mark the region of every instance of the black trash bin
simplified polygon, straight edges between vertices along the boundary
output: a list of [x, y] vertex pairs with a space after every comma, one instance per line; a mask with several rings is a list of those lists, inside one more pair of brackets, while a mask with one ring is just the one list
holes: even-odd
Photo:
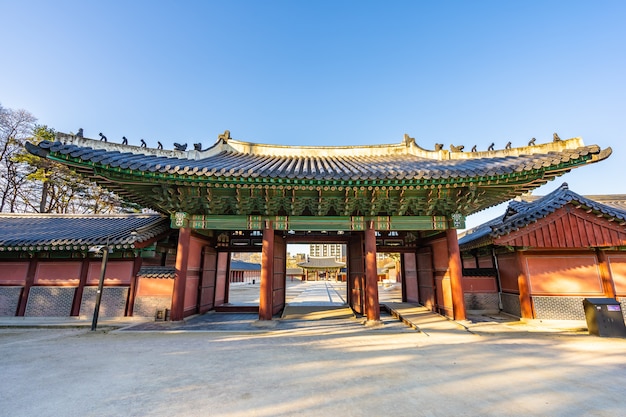
[[589, 334], [605, 337], [622, 337], [626, 338], [626, 327], [620, 304], [617, 300], [610, 298], [585, 298], [583, 303]]

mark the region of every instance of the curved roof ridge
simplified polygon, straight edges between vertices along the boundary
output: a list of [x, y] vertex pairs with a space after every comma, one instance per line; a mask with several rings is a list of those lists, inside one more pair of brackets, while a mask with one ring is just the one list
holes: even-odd
[[[465, 152], [461, 151], [437, 150], [429, 150], [419, 146], [413, 138], [406, 134], [400, 144], [385, 144], [344, 146], [284, 145], [256, 143], [236, 140], [221, 134], [214, 145], [204, 150], [173, 150], [157, 149], [132, 145], [126, 145], [86, 138], [58, 132], [56, 136], [57, 141], [67, 145], [90, 148], [94, 150], [100, 150], [141, 155], [196, 160], [205, 159], [219, 154], [228, 152], [244, 154], [280, 157], [359, 157], [393, 155], [406, 155], [435, 160], [462, 160], [551, 153], [577, 149], [585, 146], [582, 139], [578, 137], [541, 144], [497, 150]], [[53, 144], [42, 144], [42, 148], [50, 148]]]
[[588, 207], [609, 217], [613, 217], [622, 220], [626, 220], [626, 212], [606, 205], [590, 199], [576, 193], [570, 190], [567, 183], [565, 181], [560, 187], [548, 194], [526, 205], [525, 209], [509, 216], [504, 216], [500, 225], [492, 225], [492, 237], [502, 236], [536, 221], [546, 217], [567, 204], [575, 202]]
[[566, 182], [550, 193], [527, 201], [510, 201], [504, 216], [499, 216], [466, 231], [458, 240], [462, 250], [468, 250], [492, 243], [494, 239], [516, 231], [550, 215], [567, 204], [581, 205], [600, 213], [607, 217], [626, 221], [626, 211], [583, 196], [570, 190]]

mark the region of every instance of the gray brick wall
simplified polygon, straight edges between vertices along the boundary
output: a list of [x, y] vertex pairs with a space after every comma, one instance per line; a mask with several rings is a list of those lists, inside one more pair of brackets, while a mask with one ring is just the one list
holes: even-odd
[[30, 290], [25, 312], [25, 316], [52, 317], [65, 317], [71, 315], [72, 303], [76, 287], [59, 287], [33, 286]]
[[[129, 291], [129, 287], [104, 287], [102, 294], [99, 312], [99, 317], [123, 317], [125, 313], [125, 309]], [[94, 312], [97, 292], [97, 287], [84, 287], [79, 315], [92, 317]]]
[[519, 298], [519, 294], [502, 293], [501, 295], [503, 307], [503, 311], [507, 313], [517, 317], [521, 317], [521, 307]]
[[138, 317], [154, 317], [156, 310], [163, 310], [171, 308], [171, 297], [167, 296], [141, 296], [143, 297], [136, 297], [133, 312], [133, 316]]
[[556, 320], [585, 320], [585, 314], [583, 304], [584, 297], [556, 296], [533, 296], [532, 298], [537, 319]]
[[621, 307], [622, 313], [624, 317], [625, 323], [626, 321], [626, 298], [621, 298], [619, 299], [618, 299], [620, 303]]
[[0, 316], [15, 316], [17, 311], [18, 306], [23, 287], [19, 286], [4, 286], [0, 288]]
[[499, 311], [498, 293], [465, 293], [464, 296], [466, 310], [481, 311], [481, 310], [494, 311]]

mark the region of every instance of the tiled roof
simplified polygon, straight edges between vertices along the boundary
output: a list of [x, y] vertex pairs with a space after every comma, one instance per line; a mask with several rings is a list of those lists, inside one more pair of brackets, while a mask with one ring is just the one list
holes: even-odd
[[0, 251], [23, 250], [29, 251], [64, 250], [72, 250], [85, 251], [92, 247], [110, 244], [115, 249], [127, 249], [148, 241], [167, 232], [169, 228], [169, 218], [156, 214], [81, 215], [46, 214], [11, 214], [1, 213], [0, 218]]
[[212, 147], [203, 151], [175, 151], [145, 148], [109, 143], [59, 133], [56, 142], [43, 141], [37, 145], [27, 144], [28, 151], [43, 157], [53, 152], [63, 158], [76, 158], [95, 167], [100, 166], [149, 173], [160, 173], [190, 177], [198, 180], [210, 178], [274, 178], [308, 180], [331, 180], [354, 181], [440, 179], [503, 175], [552, 167], [588, 155], [596, 155], [595, 161], [609, 157], [612, 149], [601, 150], [598, 145], [585, 146], [580, 138], [566, 140], [538, 145], [494, 151], [466, 152], [455, 152], [444, 150], [433, 151], [422, 148], [406, 135], [402, 144], [353, 147], [308, 147], [265, 145], [221, 139]]
[[342, 268], [346, 266], [345, 263], [337, 262], [334, 257], [309, 257], [307, 262], [298, 263], [297, 265], [305, 269], [313, 269], [336, 268]]
[[[558, 189], [543, 197], [525, 197], [510, 202], [504, 216], [489, 221], [469, 231], [459, 239], [459, 246], [464, 250], [490, 243], [493, 239], [516, 231], [549, 215], [567, 204], [574, 204], [582, 206], [595, 213], [610, 219], [616, 220], [620, 223], [626, 223], [626, 209], [621, 208], [621, 204], [615, 204], [624, 201], [621, 196], [582, 196], [570, 190], [567, 183], [563, 183]], [[596, 200], [595, 198], [613, 202], [613, 204], [605, 204]]]
[[139, 271], [138, 276], [139, 278], [162, 279], [174, 279], [176, 274], [175, 267], [171, 266], [142, 266]]
[[230, 265], [230, 270], [233, 271], [260, 271], [261, 269], [261, 265], [257, 263], [253, 263], [240, 260], [231, 260]]

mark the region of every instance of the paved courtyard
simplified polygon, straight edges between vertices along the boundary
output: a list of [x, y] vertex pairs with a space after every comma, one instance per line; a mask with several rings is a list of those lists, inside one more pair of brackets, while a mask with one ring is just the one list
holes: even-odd
[[[375, 329], [333, 318], [323, 326], [309, 324], [301, 327], [239, 331], [173, 330], [155, 331], [106, 328], [91, 333], [88, 328], [31, 328], [6, 325], [0, 328], [0, 416], [269, 416], [618, 416], [626, 411], [626, 339], [600, 338], [576, 329], [558, 330], [487, 318], [462, 325], [429, 315], [422, 324], [429, 330], [421, 332], [402, 326]], [[317, 288], [319, 297], [335, 297], [331, 285]]]

